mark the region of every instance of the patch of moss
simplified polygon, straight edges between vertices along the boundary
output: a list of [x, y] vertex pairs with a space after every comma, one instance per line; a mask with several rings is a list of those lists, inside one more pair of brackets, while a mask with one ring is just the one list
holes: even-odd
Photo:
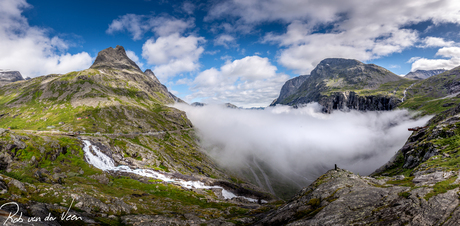
[[414, 187], [415, 185], [412, 181], [414, 177], [407, 177], [401, 180], [391, 180], [386, 182], [386, 184], [390, 184], [399, 186]]
[[459, 184], [453, 184], [457, 178], [457, 176], [454, 176], [446, 180], [436, 183], [433, 187], [433, 191], [427, 194], [426, 194], [424, 198], [428, 201], [430, 198], [439, 194], [445, 193], [449, 190], [455, 189], [455, 188], [459, 187]]
[[399, 193], [398, 194], [398, 195], [405, 198], [409, 198], [410, 194], [409, 192], [401, 192]]

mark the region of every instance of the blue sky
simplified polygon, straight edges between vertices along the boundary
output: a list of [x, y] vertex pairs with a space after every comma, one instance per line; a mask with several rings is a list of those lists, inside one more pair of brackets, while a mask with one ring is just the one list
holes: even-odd
[[281, 87], [285, 81], [300, 74], [308, 74], [323, 58], [334, 57], [351, 58], [382, 66], [401, 76], [416, 69], [450, 69], [460, 64], [460, 2], [456, 0], [376, 0], [372, 1], [352, 0], [205, 0], [201, 1], [135, 0], [104, 1], [100, 0], [61, 1], [49, 0], [0, 0], [0, 69], [18, 70], [25, 76], [35, 77], [52, 73], [62, 73], [89, 68], [100, 50], [118, 45], [124, 46], [130, 56], [143, 70], [151, 68], [160, 80], [175, 94], [188, 102], [198, 101], [210, 103], [222, 103], [229, 102], [242, 107], [267, 106], [278, 96]]

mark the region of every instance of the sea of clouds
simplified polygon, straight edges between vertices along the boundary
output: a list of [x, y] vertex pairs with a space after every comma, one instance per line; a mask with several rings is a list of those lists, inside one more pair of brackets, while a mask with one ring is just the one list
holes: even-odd
[[192, 122], [200, 138], [203, 149], [222, 165], [228, 168], [235, 168], [242, 167], [254, 157], [266, 163], [275, 170], [287, 175], [300, 174], [307, 180], [312, 181], [327, 170], [334, 168], [334, 163], [343, 168], [364, 175], [370, 174], [388, 161], [404, 144], [411, 133], [408, 128], [425, 125], [431, 116], [414, 119], [414, 114], [406, 110], [398, 110], [381, 112], [335, 111], [330, 114], [321, 113], [321, 106], [315, 102], [296, 109], [289, 106], [282, 106], [270, 107], [263, 110], [255, 110], [233, 109], [217, 105], [207, 105], [203, 107], [195, 107], [178, 103], [174, 106], [184, 111]]

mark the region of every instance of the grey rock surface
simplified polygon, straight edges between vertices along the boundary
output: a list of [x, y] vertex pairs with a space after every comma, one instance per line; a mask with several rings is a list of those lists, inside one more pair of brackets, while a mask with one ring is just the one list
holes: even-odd
[[166, 225], [194, 225], [198, 226], [198, 225], [221, 226], [232, 226], [236, 224], [228, 222], [219, 219], [207, 220], [199, 218], [191, 214], [185, 214], [184, 216], [170, 217], [158, 215], [126, 215], [121, 218], [123, 223], [127, 225], [149, 226]]
[[449, 225], [455, 225], [459, 219], [455, 214], [460, 211], [458, 193], [460, 189], [456, 188], [432, 197], [426, 200], [425, 195], [432, 191], [432, 188], [422, 187], [412, 190], [408, 187], [404, 187], [388, 185], [384, 186], [374, 183], [376, 179], [356, 175], [346, 170], [339, 169], [329, 171], [318, 179], [311, 185], [303, 189], [296, 196], [283, 206], [268, 215], [255, 225], [383, 225], [439, 225], [443, 223]]
[[433, 185], [437, 183], [438, 182], [443, 181], [453, 176], [453, 172], [445, 172], [440, 171], [436, 172], [427, 174], [423, 174], [419, 172], [412, 181], [417, 185], [415, 186]]
[[[380, 96], [375, 95], [361, 96], [358, 95], [354, 92], [346, 92], [336, 92], [331, 94], [330, 96], [321, 98], [318, 102], [320, 104], [324, 107], [323, 111], [328, 113], [334, 110], [349, 110], [372, 111], [386, 111], [394, 109], [401, 101], [397, 98], [386, 96]], [[302, 98], [298, 99], [302, 101]]]
[[95, 69], [109, 68], [118, 69], [130, 69], [134, 70], [141, 71], [140, 69], [135, 62], [130, 59], [127, 55], [124, 48], [121, 46], [117, 45], [115, 49], [111, 47], [103, 50], [99, 52], [97, 57], [93, 64], [90, 68]]

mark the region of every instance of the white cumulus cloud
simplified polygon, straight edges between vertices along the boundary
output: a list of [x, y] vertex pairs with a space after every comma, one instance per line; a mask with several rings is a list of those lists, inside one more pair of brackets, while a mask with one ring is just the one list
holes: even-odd
[[302, 74], [310, 72], [322, 59], [330, 57], [339, 57], [354, 58], [364, 61], [378, 58], [402, 51], [421, 42], [427, 47], [441, 46], [448, 46], [454, 43], [433, 36], [422, 40], [418, 31], [409, 26], [430, 20], [435, 26], [444, 23], [460, 24], [460, 2], [456, 0], [412, 0], [408, 1], [390, 0], [363, 1], [359, 0], [351, 0], [347, 1], [335, 0], [328, 1], [320, 0], [253, 0], [247, 1], [227, 0], [216, 2], [211, 8], [206, 18], [209, 21], [230, 18], [220, 25], [228, 31], [244, 28], [251, 31], [258, 29], [247, 29], [268, 22], [277, 22], [288, 24], [286, 32], [281, 34], [271, 33], [265, 34], [264, 41], [278, 44], [281, 48], [278, 58], [280, 63], [290, 69]]
[[229, 48], [229, 46], [236, 46], [236, 40], [233, 36], [226, 34], [222, 34], [215, 38], [214, 43], [215, 46], [220, 45], [226, 47], [224, 48]]
[[196, 98], [204, 98], [206, 102], [211, 102], [222, 103], [229, 102], [238, 106], [247, 107], [253, 107], [268, 106], [279, 95], [279, 91], [286, 80], [288, 80], [290, 76], [276, 73], [277, 68], [269, 62], [269, 58], [264, 58], [257, 56], [249, 56], [242, 59], [227, 62], [219, 69], [211, 68], [199, 73], [191, 84], [193, 93], [186, 97], [186, 101], [190, 101]]
[[431, 36], [423, 39], [423, 44], [424, 45], [418, 46], [423, 48], [436, 47], [447, 47], [452, 46], [456, 43], [453, 41], [446, 41], [442, 38], [438, 37], [431, 37]]
[[178, 73], [187, 72], [198, 70], [200, 65], [198, 61], [205, 49], [200, 45], [206, 40], [202, 37], [197, 37], [193, 35], [183, 36], [178, 33], [175, 33], [168, 36], [162, 36], [156, 39], [152, 38], [145, 42], [142, 48], [143, 49], [142, 56], [146, 59], [148, 64], [155, 65], [154, 70], [159, 79], [165, 79], [176, 76]]
[[174, 33], [183, 33], [186, 29], [194, 27], [194, 19], [186, 20], [178, 19], [171, 17], [167, 17], [161, 16], [157, 17], [153, 16], [132, 14], [128, 14], [121, 16], [117, 19], [113, 20], [109, 27], [105, 32], [109, 34], [113, 34], [117, 32], [121, 32], [126, 31], [131, 34], [134, 40], [138, 40], [142, 39], [146, 32], [152, 32], [158, 36], [167, 36]]
[[460, 65], [460, 47], [443, 47], [437, 51], [436, 56], [440, 56], [449, 59], [437, 59], [417, 58], [413, 58], [416, 60], [411, 61], [411, 60], [408, 62], [412, 62], [412, 66], [411, 71], [422, 70], [429, 70], [442, 69], [449, 70]]
[[[147, 64], [153, 66], [153, 70], [158, 78], [164, 82], [173, 77], [185, 72], [190, 72], [198, 70], [200, 66], [199, 59], [204, 51], [203, 44], [206, 40], [202, 37], [197, 36], [194, 34], [185, 34], [187, 30], [195, 27], [194, 19], [178, 19], [173, 17], [163, 16], [141, 15], [131, 14], [127, 14], [113, 20], [106, 32], [109, 34], [126, 31], [131, 34], [133, 40], [140, 40], [150, 31], [152, 34], [143, 45], [141, 56], [146, 60]], [[186, 9], [192, 10], [191, 4], [183, 3]]]
[[0, 5], [0, 69], [19, 70], [24, 77], [35, 77], [41, 75], [55, 73], [66, 73], [71, 71], [85, 69], [92, 65], [92, 58], [88, 53], [84, 52], [75, 54], [65, 53], [69, 47], [69, 43], [62, 39], [56, 36], [50, 38], [49, 30], [29, 25], [27, 18], [22, 15], [24, 9], [31, 7], [25, 0], [1, 0]]

